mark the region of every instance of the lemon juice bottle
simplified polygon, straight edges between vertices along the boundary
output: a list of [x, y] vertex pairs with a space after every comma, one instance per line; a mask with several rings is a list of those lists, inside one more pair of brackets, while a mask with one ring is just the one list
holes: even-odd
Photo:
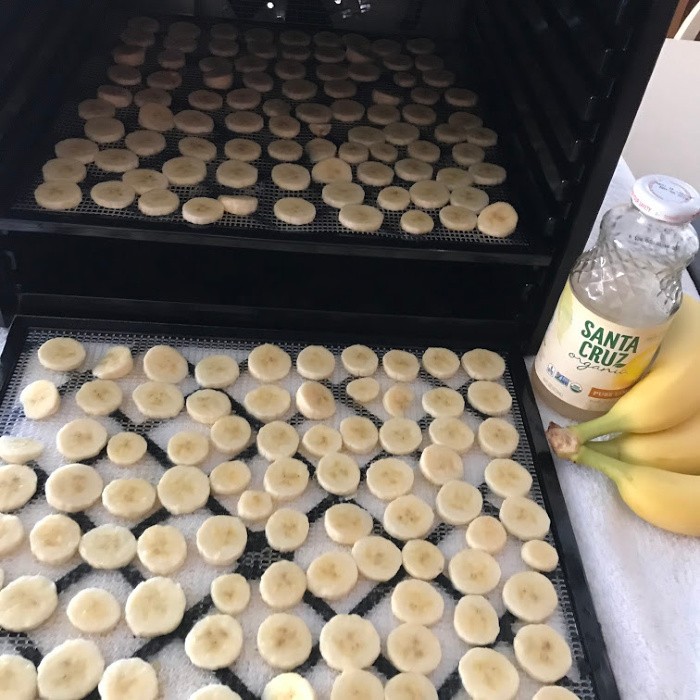
[[535, 391], [548, 405], [562, 415], [577, 420], [585, 420], [605, 413], [640, 377], [651, 362], [682, 299], [681, 274], [698, 250], [698, 238], [690, 222], [700, 211], [700, 194], [689, 185], [668, 175], [648, 175], [637, 180], [632, 188], [631, 203], [611, 208], [602, 219], [599, 238], [595, 246], [581, 255], [573, 267], [535, 360], [531, 380]]

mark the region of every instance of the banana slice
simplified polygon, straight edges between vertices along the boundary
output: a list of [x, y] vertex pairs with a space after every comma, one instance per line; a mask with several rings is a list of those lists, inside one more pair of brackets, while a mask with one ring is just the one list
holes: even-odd
[[441, 518], [449, 524], [462, 526], [472, 522], [479, 514], [483, 504], [483, 499], [478, 489], [471, 484], [458, 480], [448, 480], [442, 485], [436, 497], [436, 509]]
[[173, 384], [155, 381], [150, 381], [137, 386], [132, 393], [132, 398], [139, 412], [148, 418], [161, 419], [173, 418], [178, 415], [184, 406], [184, 398], [180, 389]]
[[95, 569], [104, 569], [108, 570], [122, 568], [130, 563], [136, 554], [137, 545], [135, 536], [125, 527], [111, 524], [105, 524], [90, 530], [82, 536], [79, 546], [79, 552], [84, 561]]
[[367, 377], [373, 375], [376, 371], [378, 367], [378, 358], [375, 352], [368, 347], [363, 345], [353, 345], [344, 349], [341, 355], [341, 360], [346, 370], [352, 375], [362, 377]]
[[21, 464], [32, 461], [38, 458], [43, 451], [43, 444], [39, 441], [32, 438], [18, 437], [6, 435], [0, 438], [0, 458], [6, 462]]
[[331, 391], [326, 387], [318, 382], [312, 381], [306, 381], [299, 388], [296, 393], [296, 404], [298, 409], [303, 415], [311, 420], [323, 420], [331, 417], [336, 413], [335, 400]]
[[246, 579], [241, 574], [233, 573], [219, 576], [212, 581], [210, 589], [212, 600], [217, 610], [223, 613], [231, 615], [237, 615], [247, 608], [249, 603], [251, 594], [250, 589], [250, 585]]
[[391, 386], [384, 394], [382, 402], [384, 408], [390, 416], [397, 418], [403, 418], [411, 406], [415, 398], [414, 393], [409, 384], [397, 384]]
[[162, 152], [166, 146], [166, 142], [165, 138], [161, 133], [151, 130], [137, 130], [126, 135], [125, 140], [125, 146], [139, 156], [144, 157], [152, 156]]
[[370, 535], [357, 539], [352, 548], [352, 556], [361, 574], [370, 580], [383, 582], [392, 579], [397, 573], [402, 563], [401, 551], [389, 540], [383, 537]]
[[20, 520], [17, 515], [12, 515], [0, 514], [0, 557], [12, 552], [17, 549], [24, 539], [24, 529]]
[[240, 460], [224, 462], [216, 466], [209, 475], [210, 485], [211, 492], [217, 495], [230, 495], [239, 493], [245, 489], [249, 484], [251, 480], [251, 474], [250, 470], [246, 464]]
[[490, 554], [495, 554], [499, 552], [504, 548], [507, 538], [507, 534], [502, 524], [495, 518], [491, 516], [479, 516], [472, 521], [467, 528], [465, 535], [468, 546], [474, 549], [478, 549], [486, 552]]
[[100, 697], [104, 700], [124, 700], [129, 696], [135, 694], [142, 700], [156, 700], [159, 694], [158, 681], [155, 669], [147, 662], [139, 658], [130, 658], [116, 660], [106, 668], [98, 686]]
[[494, 459], [487, 466], [484, 473], [485, 480], [489, 488], [498, 496], [505, 498], [509, 496], [525, 496], [529, 491], [532, 485], [532, 477], [528, 471], [517, 462], [511, 459]]
[[93, 457], [100, 453], [107, 443], [107, 431], [101, 424], [92, 419], [76, 419], [64, 425], [58, 432], [56, 436], [56, 445], [58, 450], [66, 459], [77, 460]]
[[[323, 160], [335, 157], [337, 148], [333, 142], [323, 138], [314, 138], [307, 142], [304, 149], [309, 160], [313, 163], [317, 163]], [[320, 123], [309, 123], [309, 129], [313, 131], [313, 127], [323, 128], [330, 125]], [[301, 109], [301, 106], [297, 108], [297, 115]]]
[[144, 356], [143, 361], [143, 368], [146, 375], [150, 381], [176, 384], [182, 381], [188, 375], [188, 367], [187, 362], [180, 352], [170, 346], [162, 345], [158, 345], [149, 349]]
[[271, 173], [271, 178], [274, 184], [281, 189], [291, 191], [302, 191], [309, 187], [311, 180], [311, 176], [308, 170], [302, 166], [292, 163], [281, 163], [273, 166]]
[[291, 396], [287, 390], [275, 385], [263, 385], [247, 393], [243, 402], [246, 410], [259, 420], [268, 421], [272, 421], [281, 418], [289, 409], [291, 405]]
[[87, 634], [104, 634], [115, 628], [121, 617], [121, 608], [116, 598], [109, 592], [100, 588], [86, 588], [76, 593], [71, 599], [66, 608], [66, 614], [71, 624], [78, 630]]
[[257, 448], [259, 453], [268, 460], [272, 461], [291, 456], [295, 454], [299, 445], [299, 437], [294, 427], [282, 421], [274, 421], [263, 426], [258, 432], [256, 439]]
[[463, 398], [460, 393], [453, 389], [446, 387], [440, 387], [428, 391], [423, 394], [422, 401], [422, 407], [432, 418], [451, 417], [455, 418], [461, 416], [464, 411], [465, 403]]
[[120, 466], [131, 466], [143, 458], [147, 450], [147, 442], [141, 435], [131, 432], [120, 432], [110, 438], [107, 444], [107, 455], [110, 461]]
[[97, 646], [94, 642], [82, 639], [70, 639], [63, 642], [50, 651], [41, 661], [37, 669], [37, 685], [40, 697], [47, 698], [65, 699], [82, 698], [88, 695], [97, 688], [105, 667], [104, 660]]
[[[365, 162], [360, 162], [356, 170], [356, 176], [359, 181], [366, 185], [382, 187], [389, 186], [394, 178], [394, 173], [393, 169], [386, 165], [375, 161], [367, 161], [365, 157]], [[347, 144], [351, 146], [361, 147], [360, 144]], [[367, 147], [363, 147], [367, 151]]]
[[410, 203], [410, 196], [408, 190], [397, 186], [390, 186], [381, 190], [377, 196], [377, 206], [385, 210], [392, 211], [401, 211], [406, 209]]
[[384, 700], [384, 690], [381, 681], [375, 676], [367, 671], [355, 669], [351, 669], [342, 672], [335, 680], [331, 689], [330, 700], [341, 700], [352, 697], [358, 697], [367, 698], [367, 700]]
[[280, 457], [269, 465], [264, 476], [264, 485], [265, 491], [277, 500], [284, 501], [292, 500], [302, 495], [307, 487], [309, 476], [308, 470], [303, 461], [289, 457]]
[[459, 486], [459, 480], [464, 476], [464, 468], [461, 456], [456, 452], [445, 446], [432, 444], [425, 448], [421, 454], [419, 464], [421, 471], [427, 480], [436, 485], [449, 485], [449, 489], [440, 489], [446, 495], [441, 501], [447, 512], [451, 511], [453, 506], [449, 505], [454, 499], [454, 505], [457, 506], [457, 497], [451, 499], [450, 492], [459, 492], [459, 498], [467, 496], [466, 489]]
[[130, 630], [135, 636], [149, 638], [168, 634], [177, 628], [182, 620], [186, 605], [185, 595], [180, 584], [168, 578], [156, 576], [148, 579], [138, 584], [128, 596], [125, 607], [125, 620]]
[[491, 417], [485, 420], [479, 426], [477, 436], [479, 445], [483, 452], [489, 456], [496, 458], [509, 458], [517, 449], [519, 442], [519, 436], [518, 432], [513, 425], [500, 418]]
[[495, 164], [483, 162], [479, 162], [469, 166], [468, 171], [476, 184], [488, 186], [502, 184], [506, 179], [506, 170], [501, 166]]
[[332, 118], [341, 122], [352, 122], [360, 120], [364, 116], [365, 110], [364, 106], [355, 100], [347, 99], [337, 99], [331, 104]]
[[230, 566], [241, 556], [247, 543], [247, 530], [241, 521], [236, 517], [227, 515], [218, 515], [207, 518], [197, 531], [196, 540], [197, 548], [203, 560], [207, 563], [214, 566]]
[[93, 369], [92, 374], [99, 379], [104, 380], [112, 380], [122, 378], [128, 375], [133, 370], [133, 359], [130, 348], [126, 346], [113, 346], [103, 355]]
[[153, 189], [146, 192], [139, 197], [137, 205], [140, 212], [147, 216], [166, 216], [173, 213], [178, 209], [180, 202], [179, 197], [175, 193], [165, 189]]
[[201, 389], [194, 392], [188, 396], [185, 404], [187, 412], [192, 419], [200, 423], [207, 425], [212, 425], [219, 419], [227, 415], [231, 412], [231, 402], [227, 395], [223, 392], [212, 389]]
[[471, 698], [487, 698], [495, 700], [511, 700], [516, 697], [520, 682], [517, 670], [509, 660], [502, 654], [492, 649], [477, 647], [469, 650], [460, 660], [458, 669], [463, 686]]
[[404, 546], [402, 552], [403, 565], [408, 574], [414, 578], [424, 580], [431, 580], [435, 578], [443, 572], [445, 560], [444, 556], [437, 546], [431, 543], [421, 539], [409, 540]]
[[408, 494], [397, 498], [387, 505], [384, 512], [383, 523], [385, 530], [394, 537], [403, 541], [423, 538], [432, 528], [434, 517], [433, 511], [427, 503], [413, 494]]
[[578, 700], [579, 697], [564, 687], [558, 686], [544, 686], [533, 696], [533, 700]]
[[195, 379], [200, 386], [207, 389], [223, 389], [233, 384], [239, 376], [239, 368], [236, 360], [226, 355], [210, 355], [199, 361], [195, 367]]
[[136, 197], [136, 193], [133, 187], [122, 181], [115, 180], [100, 182], [92, 187], [90, 191], [90, 195], [95, 204], [108, 209], [124, 209], [132, 204]]
[[342, 453], [330, 453], [323, 456], [318, 463], [316, 471], [316, 477], [321, 487], [329, 493], [337, 495], [351, 495], [357, 491], [361, 476], [359, 466], [350, 456]]
[[190, 696], [189, 700], [241, 700], [241, 696], [226, 686], [218, 684], [210, 684], [203, 687]]
[[296, 606], [302, 599], [307, 587], [306, 575], [301, 567], [291, 561], [281, 560], [270, 565], [263, 574], [260, 580], [260, 593], [263, 600], [269, 607], [282, 610]]
[[228, 159], [245, 162], [256, 160], [260, 157], [262, 150], [259, 144], [249, 139], [239, 138], [235, 138], [226, 142], [224, 148], [225, 154]]
[[[105, 172], [126, 173], [137, 169], [139, 164], [139, 159], [135, 153], [127, 149], [106, 149], [100, 151], [95, 157], [95, 165]], [[139, 194], [143, 193], [137, 190], [131, 178], [127, 178], [123, 181], [133, 188]], [[142, 185], [141, 179], [137, 175], [136, 180], [136, 184]], [[160, 178], [166, 179], [161, 174]], [[161, 188], [166, 183], [161, 183]]]
[[[189, 136], [182, 139], [178, 142], [178, 149], [183, 156], [195, 157], [207, 162], [214, 160], [217, 155], [217, 149], [216, 145], [206, 139], [195, 136]], [[219, 101], [222, 98], [217, 94], [206, 91], [202, 91], [215, 96]]]
[[262, 700], [317, 700], [316, 694], [310, 683], [304, 678], [298, 674], [294, 673], [284, 673], [275, 677], [266, 684], [261, 697]]
[[269, 517], [265, 526], [265, 533], [268, 544], [275, 550], [283, 552], [295, 551], [305, 542], [309, 531], [309, 521], [307, 516], [302, 512], [288, 508], [280, 508]]
[[50, 506], [58, 510], [70, 513], [84, 511], [93, 505], [101, 496], [103, 487], [103, 480], [97, 471], [92, 466], [76, 463], [60, 467], [50, 474], [45, 485], [45, 497]]
[[396, 381], [407, 382], [413, 381], [417, 378], [420, 367], [417, 358], [412, 354], [408, 352], [400, 350], [389, 350], [382, 358], [382, 365], [387, 376]]
[[407, 455], [416, 451], [419, 447], [422, 441], [422, 434], [419, 426], [416, 422], [406, 418], [391, 418], [381, 425], [379, 432], [379, 439], [384, 450], [389, 453], [395, 455]]
[[238, 216], [248, 216], [256, 212], [258, 208], [258, 198], [246, 195], [219, 195], [218, 199], [224, 207], [225, 212]]
[[[341, 144], [338, 150], [338, 157], [350, 164], [354, 164], [358, 165], [368, 161], [369, 155], [369, 150], [367, 146], [359, 143], [351, 143], [348, 142]], [[363, 177], [364, 169], [362, 172], [358, 166], [356, 173], [357, 179], [368, 184], [373, 184]], [[389, 182], [393, 179], [393, 171], [390, 172], [391, 178]], [[370, 179], [373, 179], [370, 174]]]
[[243, 643], [243, 633], [240, 623], [233, 617], [223, 614], [213, 614], [203, 618], [195, 624], [185, 638], [185, 652], [192, 663], [197, 667], [212, 670], [223, 668], [232, 664], [237, 659], [241, 652]]
[[446, 348], [436, 347], [430, 347], [422, 354], [422, 365], [426, 372], [432, 376], [444, 380], [453, 377], [457, 372], [460, 366], [460, 361], [458, 356], [452, 351]]
[[301, 441], [304, 448], [312, 455], [316, 457], [320, 457], [333, 452], [339, 452], [342, 448], [342, 435], [336, 430], [326, 425], [318, 424], [311, 427], [303, 436]]
[[22, 406], [25, 417], [34, 420], [40, 420], [55, 414], [60, 407], [60, 396], [55, 384], [48, 380], [37, 380], [26, 386], [20, 393], [19, 400]]
[[84, 347], [77, 341], [71, 338], [63, 337], [55, 337], [43, 343], [38, 350], [38, 358], [41, 365], [46, 368], [55, 371], [64, 372], [74, 370], [81, 366], [85, 359], [86, 355]]
[[62, 514], [50, 514], [38, 521], [33, 527], [29, 535], [30, 550], [37, 561], [48, 565], [55, 566], [63, 564], [70, 560], [77, 552], [81, 536], [80, 526], [72, 519]]
[[503, 588], [502, 595], [504, 604], [511, 613], [523, 621], [531, 623], [540, 623], [547, 619], [557, 608], [557, 594], [552, 583], [540, 573], [533, 571], [517, 572], [507, 580]]
[[76, 184], [68, 181], [60, 180], [42, 183], [34, 190], [34, 197], [37, 204], [42, 208], [55, 211], [60, 211], [75, 208], [82, 202], [82, 193], [80, 187]]
[[408, 579], [398, 583], [392, 592], [391, 601], [392, 614], [401, 622], [429, 626], [436, 624], [442, 617], [444, 610], [444, 601], [439, 592], [424, 580]]
[[571, 652], [567, 643], [563, 637], [548, 625], [540, 624], [533, 624], [522, 627], [515, 636], [513, 647], [516, 659], [525, 672], [540, 683], [554, 683], [564, 677], [568, 672], [572, 664]]
[[474, 434], [471, 428], [465, 423], [456, 418], [446, 417], [440, 417], [431, 422], [428, 429], [429, 436], [434, 444], [444, 446], [453, 450], [459, 454], [463, 454], [469, 451], [473, 445], [474, 439]]
[[413, 486], [414, 478], [413, 469], [404, 461], [397, 458], [385, 458], [373, 462], [366, 472], [366, 481], [369, 491], [376, 497], [386, 501], [391, 501], [410, 492]]
[[[86, 165], [93, 162], [95, 156], [99, 150], [98, 146], [91, 140], [79, 138], [71, 138], [56, 142], [54, 149], [57, 158], [74, 159]], [[132, 96], [129, 92], [129, 100]]]
[[219, 200], [207, 197], [195, 197], [185, 202], [182, 207], [182, 216], [184, 220], [196, 225], [209, 225], [221, 219], [224, 213], [224, 206]]
[[381, 143], [377, 144], [372, 144], [369, 148], [369, 152], [374, 159], [388, 164], [392, 164], [396, 162], [398, 158], [398, 149], [393, 145], [386, 143]]
[[306, 379], [318, 381], [319, 380], [331, 378], [335, 368], [335, 358], [331, 352], [322, 346], [307, 346], [297, 355], [296, 366], [297, 372]]
[[486, 646], [494, 643], [500, 630], [499, 619], [497, 613], [489, 601], [481, 595], [467, 595], [460, 599], [455, 608], [453, 620], [454, 628], [459, 637], [468, 644], [476, 646]]
[[58, 604], [57, 590], [54, 582], [43, 576], [21, 576], [17, 578], [0, 591], [0, 624], [7, 632], [24, 632], [35, 629], [51, 617]]
[[408, 144], [407, 151], [409, 157], [413, 159], [420, 160], [429, 163], [435, 163], [440, 159], [441, 153], [439, 146], [429, 141], [418, 140]]
[[316, 213], [316, 207], [311, 203], [301, 198], [293, 197], [287, 197], [276, 200], [273, 210], [277, 219], [285, 223], [292, 225], [305, 225], [310, 223], [315, 219]]
[[425, 212], [416, 210], [410, 210], [402, 214], [400, 221], [401, 229], [405, 232], [414, 235], [423, 235], [431, 232], [434, 227], [434, 222], [430, 215]]
[[37, 673], [33, 663], [19, 655], [3, 654], [0, 658], [0, 686], [6, 696], [7, 700], [35, 700], [37, 692]]
[[472, 379], [479, 380], [495, 381], [501, 378], [505, 371], [505, 363], [502, 357], [496, 353], [485, 349], [475, 349], [467, 352], [462, 356], [462, 364], [466, 372]]
[[508, 532], [519, 539], [524, 541], [543, 538], [549, 530], [550, 524], [550, 519], [545, 510], [532, 500], [518, 496], [509, 496], [504, 500], [499, 513], [499, 518]]
[[25, 505], [36, 492], [37, 484], [37, 476], [33, 469], [25, 465], [9, 464], [0, 466], [0, 512], [6, 513], [20, 508]]
[[237, 506], [237, 513], [240, 518], [249, 522], [266, 521], [273, 511], [273, 504], [272, 497], [266, 491], [252, 490], [246, 490], [240, 494]]
[[380, 639], [379, 635], [371, 622], [357, 615], [337, 614], [326, 623], [322, 629], [319, 638], [319, 647], [321, 655], [330, 668], [341, 671], [366, 668], [374, 663], [380, 652]]
[[[212, 426], [210, 432], [211, 439], [216, 449], [228, 455], [233, 456], [241, 452], [249, 444], [252, 432], [250, 425], [243, 417], [229, 415], [218, 419]], [[263, 394], [261, 390], [269, 387], [261, 387], [258, 393]], [[287, 393], [287, 397], [290, 403], [289, 395]], [[258, 396], [258, 399], [262, 399], [262, 396]]]
[[349, 397], [361, 404], [367, 404], [372, 402], [378, 397], [380, 390], [379, 384], [373, 377], [362, 377], [349, 382], [345, 389]]
[[360, 539], [367, 536], [372, 532], [373, 522], [371, 515], [358, 505], [351, 503], [340, 503], [331, 507], [325, 512], [324, 525], [328, 537], [336, 543], [344, 545], [353, 545]]
[[288, 353], [277, 346], [270, 344], [263, 344], [253, 349], [248, 356], [248, 369], [252, 376], [262, 382], [275, 382], [280, 380], [287, 376], [291, 368], [291, 359]]
[[430, 180], [433, 176], [433, 166], [423, 161], [412, 158], [406, 158], [396, 162], [394, 168], [396, 175], [401, 179], [408, 182], [416, 182], [424, 180]]
[[464, 549], [452, 557], [448, 565], [448, 573], [454, 587], [463, 594], [485, 595], [491, 591], [498, 585], [501, 575], [500, 567], [494, 558], [487, 553], [480, 550]]
[[135, 478], [128, 479], [116, 479], [110, 482], [104, 489], [102, 493], [102, 503], [106, 510], [111, 514], [117, 517], [133, 520], [139, 520], [152, 510], [156, 499], [156, 490], [147, 480]]
[[121, 405], [123, 397], [122, 390], [116, 382], [109, 380], [95, 379], [97, 380], [89, 381], [82, 385], [76, 394], [75, 398], [79, 408], [89, 415], [100, 416], [108, 415], [117, 410]]
[[324, 185], [322, 192], [322, 198], [325, 203], [335, 208], [340, 209], [346, 205], [355, 204], [361, 204], [364, 200], [365, 194], [364, 190], [360, 185], [350, 182], [335, 181]]
[[312, 646], [312, 639], [311, 634], [305, 622], [297, 616], [285, 613], [277, 613], [268, 617], [260, 624], [257, 634], [257, 647], [260, 654], [265, 661], [274, 668], [288, 670], [298, 667], [306, 661], [311, 654]]
[[489, 197], [487, 193], [477, 188], [469, 186], [455, 188], [450, 195], [450, 204], [463, 207], [477, 214], [483, 210], [489, 203]]
[[206, 436], [200, 433], [191, 431], [182, 431], [175, 434], [168, 440], [167, 447], [168, 458], [175, 464], [190, 466], [200, 465], [205, 460], [209, 453], [209, 442]]
[[472, 382], [468, 388], [467, 394], [467, 398], [471, 406], [482, 413], [491, 416], [499, 416], [507, 414], [510, 410], [512, 405], [512, 397], [505, 387], [495, 382], [479, 380]]
[[178, 465], [170, 468], [162, 476], [157, 486], [157, 493], [161, 503], [172, 515], [191, 513], [204, 506], [210, 495], [209, 479], [201, 470], [195, 467]]
[[373, 232], [379, 230], [383, 222], [384, 216], [380, 210], [370, 206], [362, 204], [348, 204], [340, 209], [338, 219], [340, 224], [351, 230], [359, 232]]
[[345, 448], [351, 452], [359, 454], [366, 454], [372, 451], [375, 447], [379, 438], [379, 432], [372, 422], [368, 418], [357, 416], [352, 416], [342, 420], [339, 427]]
[[399, 673], [391, 678], [384, 687], [384, 700], [438, 700], [438, 696], [437, 691], [433, 684], [422, 674], [411, 672]]
[[546, 542], [541, 540], [529, 540], [522, 545], [521, 550], [521, 559], [530, 567], [539, 571], [550, 572], [557, 568], [559, 560], [557, 551], [553, 546]]
[[480, 232], [486, 235], [502, 238], [508, 237], [514, 232], [517, 227], [518, 221], [518, 215], [516, 210], [507, 202], [494, 202], [483, 209], [479, 214], [477, 221], [477, 227]]
[[477, 222], [477, 218], [475, 214], [467, 208], [450, 204], [442, 208], [439, 213], [439, 217], [440, 221], [445, 228], [449, 230], [466, 232], [475, 229]]
[[354, 559], [349, 553], [342, 551], [329, 551], [315, 558], [307, 568], [307, 587], [312, 594], [327, 601], [338, 600], [348, 595], [355, 585], [358, 577], [358, 570]]
[[151, 573], [160, 576], [167, 576], [179, 570], [183, 565], [187, 556], [187, 546], [184, 536], [176, 527], [168, 525], [154, 525], [145, 529], [138, 539], [136, 550], [139, 561]]
[[410, 671], [426, 675], [432, 673], [438, 666], [442, 658], [442, 653], [440, 643], [436, 635], [426, 627], [415, 623], [404, 623], [391, 631], [387, 637], [387, 654], [391, 662], [399, 671], [406, 672]]
[[444, 184], [430, 180], [424, 180], [414, 183], [411, 187], [409, 192], [412, 202], [418, 207], [426, 209], [433, 209], [446, 206], [450, 198], [450, 191]]

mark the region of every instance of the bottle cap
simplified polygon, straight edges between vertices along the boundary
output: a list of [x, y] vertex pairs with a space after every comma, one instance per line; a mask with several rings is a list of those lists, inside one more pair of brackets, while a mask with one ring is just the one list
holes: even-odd
[[632, 190], [632, 202], [640, 211], [657, 220], [675, 224], [682, 224], [690, 221], [700, 213], [700, 194], [693, 187], [679, 179], [667, 175], [655, 174], [641, 177], [635, 181]]

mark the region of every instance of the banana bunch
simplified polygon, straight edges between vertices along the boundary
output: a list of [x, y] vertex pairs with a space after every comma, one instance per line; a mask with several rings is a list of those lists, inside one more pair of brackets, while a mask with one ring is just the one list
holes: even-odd
[[[608, 413], [592, 420], [564, 428], [552, 423], [546, 431], [550, 444], [557, 455], [599, 470], [614, 481], [623, 500], [639, 516], [655, 526], [680, 534], [700, 537], [700, 374], [697, 369], [697, 354], [700, 347], [700, 302], [686, 296], [673, 321], [656, 359], [647, 375], [619, 400]], [[591, 442], [596, 437], [618, 434], [611, 439]]]

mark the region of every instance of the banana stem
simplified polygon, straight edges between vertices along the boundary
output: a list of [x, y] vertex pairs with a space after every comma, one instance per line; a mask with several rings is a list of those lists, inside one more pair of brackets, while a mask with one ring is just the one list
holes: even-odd
[[609, 440], [595, 441], [586, 443], [586, 447], [590, 449], [616, 459], [620, 459], [620, 449], [619, 444], [616, 438], [608, 439]]
[[571, 458], [574, 462], [585, 465], [603, 473], [615, 482], [619, 480], [628, 465], [625, 463], [603, 454], [584, 445], [579, 450], [575, 458]]
[[569, 426], [569, 430], [574, 432], [580, 443], [585, 443], [594, 438], [613, 433], [621, 432], [622, 428], [616, 416], [610, 413], [607, 413], [594, 419], [575, 425]]
[[582, 446], [582, 442], [571, 427], [567, 428], [562, 427], [552, 421], [546, 431], [546, 435], [550, 445], [554, 452], [560, 457], [576, 461], [576, 458]]

